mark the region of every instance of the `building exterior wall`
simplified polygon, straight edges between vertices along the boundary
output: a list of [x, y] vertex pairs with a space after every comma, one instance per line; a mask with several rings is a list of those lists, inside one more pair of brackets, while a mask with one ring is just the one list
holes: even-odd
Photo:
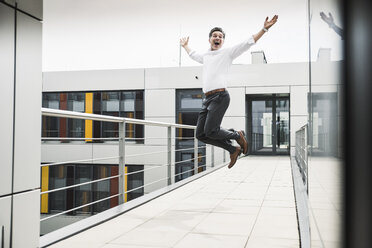
[[2, 77], [0, 96], [1, 106], [5, 105], [0, 130], [2, 147], [0, 157], [1, 170], [0, 177], [0, 228], [4, 230], [4, 234], [0, 242], [6, 247], [39, 247], [39, 240], [40, 188], [40, 132], [41, 128], [40, 115], [42, 82], [41, 61], [42, 0], [26, 1], [12, 1], [0, 2], [0, 49], [1, 53], [0, 64], [0, 73]]
[[[105, 90], [144, 90], [144, 116], [146, 120], [153, 121], [176, 123], [176, 89], [200, 89], [202, 85], [202, 66], [192, 67], [158, 68], [93, 71], [55, 72], [44, 72], [43, 92]], [[229, 92], [232, 99], [221, 126], [245, 130], [246, 126], [246, 109], [245, 105], [246, 95], [255, 94], [290, 94], [290, 114], [291, 154], [294, 154], [295, 140], [295, 131], [307, 123], [308, 63], [290, 63], [286, 64], [268, 64], [232, 65], [229, 76]], [[166, 149], [166, 142], [167, 128], [145, 126], [144, 132], [145, 138], [145, 145], [130, 144], [126, 154], [157, 151]], [[165, 153], [151, 155], [151, 157], [129, 158], [127, 162], [133, 164], [145, 164], [145, 169], [155, 166], [167, 164], [167, 157]], [[144, 174], [144, 185], [166, 176], [167, 167], [160, 168]], [[102, 154], [102, 156], [116, 156], [116, 150], [115, 146], [107, 144], [98, 145], [94, 144], [94, 154]], [[332, 77], [332, 75], [328, 75], [336, 62], [323, 63], [320, 67], [316, 61], [314, 66], [324, 70], [325, 78]], [[82, 148], [69, 150], [70, 160], [82, 158]], [[145, 186], [145, 193], [149, 192], [166, 185], [167, 181]], [[43, 149], [53, 149], [53, 146], [62, 146], [47, 142], [43, 145]], [[90, 157], [91, 144], [86, 144], [86, 156]], [[221, 150], [221, 160], [224, 155], [225, 160], [229, 160], [228, 154], [222, 155]], [[69, 145], [63, 145], [68, 149]], [[49, 153], [48, 158], [53, 153]], [[43, 161], [47, 158], [43, 156]], [[108, 153], [99, 152], [100, 150]], [[160, 137], [164, 139], [155, 139]]]

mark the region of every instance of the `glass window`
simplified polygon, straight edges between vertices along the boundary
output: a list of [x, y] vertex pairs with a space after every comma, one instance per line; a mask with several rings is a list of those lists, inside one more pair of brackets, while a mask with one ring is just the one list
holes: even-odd
[[[85, 93], [68, 93], [67, 96], [67, 110], [78, 112], [85, 112]], [[79, 119], [73, 119], [69, 118], [68, 121], [68, 127], [67, 129], [68, 137], [77, 138], [84, 138], [85, 136], [85, 120]]]
[[[186, 89], [182, 90], [176, 90], [176, 106], [177, 116], [176, 123], [180, 124], [193, 125], [195, 126], [197, 123], [198, 115], [200, 111], [202, 106], [203, 94], [201, 89]], [[180, 163], [176, 164], [176, 174], [183, 173], [178, 175], [175, 180], [179, 181], [193, 175], [194, 161], [189, 159], [194, 158], [193, 150], [194, 144], [194, 129], [176, 129], [176, 162], [180, 162], [186, 160], [190, 160]], [[205, 156], [205, 148], [199, 148], [198, 152], [200, 156]], [[199, 166], [205, 165], [205, 157], [202, 157], [199, 161]], [[205, 144], [199, 141], [198, 144], [199, 147], [205, 146]], [[206, 167], [199, 167], [200, 171], [204, 170]], [[185, 149], [191, 149], [189, 150], [183, 150]], [[177, 151], [182, 150], [184, 151]]]
[[139, 171], [141, 171], [130, 175], [128, 175], [128, 188], [127, 186], [128, 191], [132, 189], [137, 189], [133, 191], [132, 191], [127, 194], [127, 201], [129, 201], [136, 198], [141, 196], [144, 195], [144, 187], [140, 187], [144, 185], [144, 171], [143, 173], [144, 166], [142, 165], [128, 165], [127, 168], [127, 172], [129, 173]]
[[[55, 117], [42, 116], [42, 137], [58, 137], [59, 135], [59, 118]], [[44, 93], [43, 96], [42, 102], [42, 106], [45, 108], [60, 109], [59, 93]]]

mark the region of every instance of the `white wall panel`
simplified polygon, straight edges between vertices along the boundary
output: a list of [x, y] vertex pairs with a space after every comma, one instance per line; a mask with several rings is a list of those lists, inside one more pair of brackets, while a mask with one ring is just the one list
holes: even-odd
[[246, 94], [271, 94], [278, 93], [276, 94], [285, 93], [290, 93], [290, 87], [288, 86], [274, 86], [256, 87], [251, 87], [249, 86], [245, 88]]
[[31, 247], [29, 248], [39, 247], [39, 240], [40, 218], [40, 190], [35, 190], [24, 193], [17, 194], [13, 196], [13, 225], [12, 242], [14, 248], [20, 248]]
[[[11, 197], [10, 196], [6, 197], [0, 197], [0, 210], [1, 208], [0, 215], [0, 245], [3, 238], [4, 246], [5, 247], [9, 247], [10, 239], [10, 229], [11, 217], [10, 219], [11, 213]], [[4, 227], [4, 235], [1, 239], [1, 228]]]
[[43, 92], [64, 91], [86, 91], [109, 90], [121, 90], [144, 89], [144, 69], [137, 69], [121, 70], [105, 70], [83, 71], [43, 72]]
[[271, 86], [302, 85], [308, 85], [308, 63], [282, 63], [280, 64], [262, 64], [240, 65], [233, 65], [230, 70], [229, 77], [229, 82], [228, 86], [232, 87], [237, 86], [255, 86], [259, 87], [266, 86]]
[[[150, 118], [151, 117], [171, 117], [175, 116], [175, 106], [176, 102], [175, 93], [175, 89], [162, 89], [160, 90], [146, 90], [145, 93], [145, 118], [146, 120]], [[174, 118], [172, 122], [173, 124], [174, 122]]]
[[311, 65], [312, 74], [311, 75], [312, 86], [319, 85], [342, 84], [341, 73], [338, 72], [342, 71], [342, 62], [336, 61], [338, 62], [330, 61], [320, 61], [316, 62], [312, 62]]
[[11, 194], [12, 180], [12, 160], [13, 148], [12, 150], [13, 142], [13, 116], [14, 76], [14, 10], [4, 4], [0, 4], [0, 73], [1, 77], [0, 90], [0, 106], [2, 106], [2, 116], [0, 124], [0, 148], [0, 162], [1, 166], [0, 181], [0, 195]]
[[221, 126], [226, 129], [232, 128], [237, 131], [238, 130], [244, 130], [245, 132], [246, 124], [246, 118], [243, 116], [235, 117], [237, 116], [232, 117], [228, 116], [225, 116], [222, 122]]
[[200, 66], [198, 67], [180, 67], [166, 68], [146, 69], [146, 86], [145, 84], [146, 89], [153, 89], [176, 88], [202, 88], [202, 67]]
[[307, 106], [308, 90], [308, 86], [291, 86], [290, 89], [291, 93], [290, 94], [290, 102], [291, 100], [290, 107], [290, 112], [291, 116], [294, 115], [307, 115], [308, 111]]
[[14, 176], [14, 192], [21, 191], [40, 187], [40, 148], [41, 126], [40, 110], [41, 108], [41, 86], [42, 82], [41, 65], [41, 23], [30, 17], [22, 13], [18, 13], [17, 18], [17, 34], [16, 77], [16, 102], [15, 121]]
[[[146, 125], [145, 128], [145, 144], [148, 145], [161, 145], [163, 146], [167, 144], [167, 140], [165, 139], [167, 136], [167, 127], [160, 127], [156, 126]], [[146, 117], [146, 120], [159, 122], [170, 123], [176, 123], [175, 121], [175, 117]], [[172, 136], [174, 139], [175, 135], [175, 131], [173, 127], [172, 129]]]
[[225, 114], [225, 116], [245, 116], [245, 92], [245, 88], [243, 87], [239, 87], [237, 88], [228, 88], [228, 91], [230, 95], [230, 104]]

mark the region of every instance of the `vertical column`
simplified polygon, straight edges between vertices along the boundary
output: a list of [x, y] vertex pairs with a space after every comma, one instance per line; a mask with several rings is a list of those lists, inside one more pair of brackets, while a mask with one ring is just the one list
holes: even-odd
[[196, 130], [195, 128], [194, 135], [194, 174], [195, 176], [198, 172], [198, 141], [196, 137]]
[[0, 217], [1, 247], [39, 247], [40, 189], [40, 172], [41, 100], [42, 77], [41, 68], [41, 36], [42, 0], [27, 1], [23, 0], [11, 1], [0, 1], [0, 71], [1, 79], [0, 106], [6, 106], [2, 112], [2, 120], [0, 124], [0, 135], [1, 139], [0, 160], [1, 167], [0, 180]]
[[215, 150], [214, 146], [211, 146], [211, 167], [214, 167], [215, 165]]
[[119, 205], [124, 203], [125, 201], [125, 187], [126, 183], [125, 168], [125, 121], [124, 121], [120, 123], [119, 124], [119, 167], [119, 187]]
[[35, 18], [37, 12], [33, 11], [38, 8], [42, 10], [42, 1], [33, 1], [32, 7], [24, 3], [27, 1], [15, 1], [20, 3], [21, 12], [16, 8], [15, 47], [14, 113], [13, 177], [12, 224], [12, 228], [11, 247], [39, 247], [40, 203], [40, 158], [41, 116], [42, 84], [41, 53], [42, 25], [39, 19]]
[[167, 129], [167, 152], [168, 174], [167, 172], [168, 180], [168, 185], [171, 185], [173, 180], [174, 180], [172, 174], [172, 154], [172, 139], [171, 134], [172, 132], [171, 127], [170, 125]]
[[13, 158], [12, 159], [13, 147], [13, 137], [14, 87], [14, 73], [15, 33], [15, 10], [9, 7], [4, 4], [0, 3], [0, 71], [1, 79], [0, 102], [0, 106], [2, 106], [2, 116], [0, 124], [0, 147], [0, 164], [1, 169], [0, 176], [0, 226], [2, 233], [1, 245], [5, 245], [2, 247], [9, 247], [10, 241], [11, 219], [12, 170]]
[[[91, 120], [85, 120], [85, 141], [88, 142], [92, 142], [93, 134], [93, 121]], [[85, 113], [89, 113], [92, 114], [93, 112], [93, 93], [86, 93], [85, 100]]]

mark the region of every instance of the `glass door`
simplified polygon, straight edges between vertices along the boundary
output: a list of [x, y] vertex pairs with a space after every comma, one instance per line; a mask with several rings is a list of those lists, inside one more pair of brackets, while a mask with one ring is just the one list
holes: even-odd
[[247, 122], [248, 126], [247, 128], [248, 132], [249, 154], [258, 154], [262, 155], [266, 154], [268, 155], [289, 154], [290, 143], [289, 142], [290, 138], [289, 125], [289, 96], [279, 96], [275, 95], [265, 95], [247, 96], [247, 115], [248, 119]]

